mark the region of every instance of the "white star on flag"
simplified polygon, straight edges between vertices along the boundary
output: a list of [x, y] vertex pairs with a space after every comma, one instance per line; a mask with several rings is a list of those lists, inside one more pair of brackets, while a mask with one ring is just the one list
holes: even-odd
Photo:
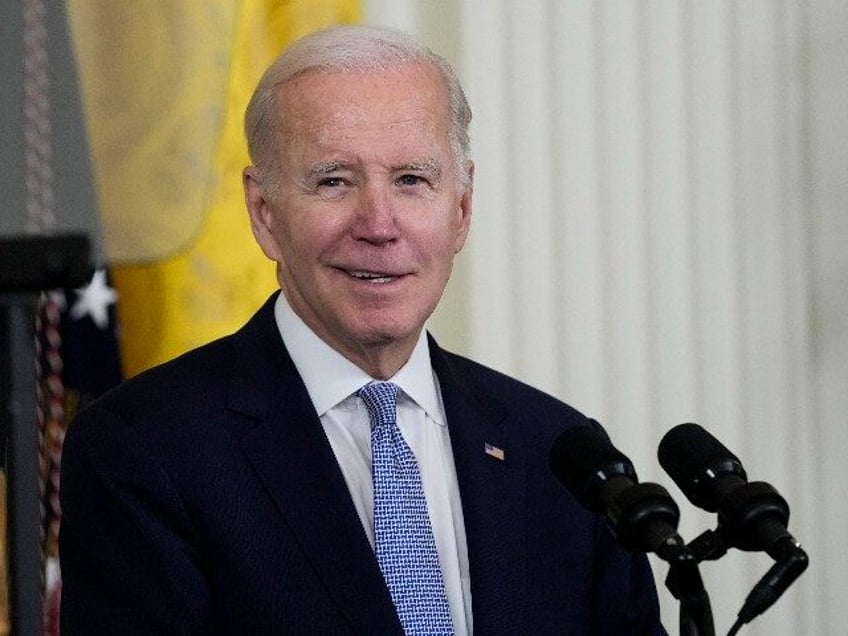
[[99, 329], [106, 329], [109, 323], [108, 307], [116, 302], [118, 293], [107, 285], [105, 269], [97, 269], [94, 274], [90, 283], [85, 287], [76, 289], [78, 297], [69, 313], [71, 318], [78, 319], [88, 315]]

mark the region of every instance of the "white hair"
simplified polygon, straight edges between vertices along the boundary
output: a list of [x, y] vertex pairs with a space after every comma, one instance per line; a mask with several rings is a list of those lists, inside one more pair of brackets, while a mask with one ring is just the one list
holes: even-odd
[[364, 72], [395, 67], [417, 61], [431, 64], [445, 83], [449, 104], [449, 133], [451, 146], [460, 181], [468, 185], [468, 176], [465, 167], [470, 157], [469, 126], [472, 114], [460, 83], [450, 64], [442, 57], [420, 44], [407, 34], [388, 29], [361, 25], [346, 25], [332, 27], [312, 33], [296, 41], [283, 52], [264, 73], [253, 94], [245, 112], [245, 131], [251, 160], [271, 186], [275, 180], [271, 174], [277, 164], [278, 122], [280, 97], [286, 82], [307, 71], [342, 72]]

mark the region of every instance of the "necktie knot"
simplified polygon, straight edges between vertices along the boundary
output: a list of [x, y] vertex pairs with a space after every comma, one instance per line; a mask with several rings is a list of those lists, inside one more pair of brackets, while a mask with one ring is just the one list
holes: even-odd
[[357, 395], [364, 401], [373, 425], [377, 426], [396, 422], [397, 398], [400, 392], [400, 387], [390, 382], [377, 382], [365, 386], [357, 391]]

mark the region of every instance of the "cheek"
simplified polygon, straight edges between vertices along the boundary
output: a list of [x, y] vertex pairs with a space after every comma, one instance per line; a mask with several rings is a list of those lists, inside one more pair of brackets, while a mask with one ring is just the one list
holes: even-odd
[[282, 260], [287, 263], [294, 260], [294, 252], [296, 252], [298, 243], [294, 239], [289, 224], [279, 221], [274, 228], [274, 236], [279, 247]]
[[434, 254], [438, 254], [438, 257], [444, 259], [451, 259], [461, 248], [464, 241], [464, 235], [461, 231], [460, 223], [451, 217], [434, 230], [432, 249]]
[[344, 234], [340, 224], [332, 222], [334, 217], [312, 213], [290, 218], [287, 223], [280, 225], [278, 234], [282, 252], [288, 268], [304, 270], [330, 259], [330, 255], [335, 251]]
[[453, 230], [451, 237], [451, 241], [452, 253], [455, 255], [461, 251], [465, 243], [467, 232], [458, 225]]
[[288, 255], [299, 252], [312, 243], [311, 230], [308, 222], [309, 216], [296, 206], [287, 201], [276, 212], [274, 227], [274, 234], [284, 254]]
[[457, 251], [455, 244], [455, 234], [448, 234], [443, 227], [440, 233], [432, 236], [424, 243], [420, 244], [420, 249], [426, 256], [427, 267], [431, 273], [431, 283], [443, 285], [452, 270], [455, 255]]

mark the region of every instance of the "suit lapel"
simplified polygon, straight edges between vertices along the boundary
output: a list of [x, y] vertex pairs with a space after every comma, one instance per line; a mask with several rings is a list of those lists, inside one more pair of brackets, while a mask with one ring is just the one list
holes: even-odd
[[348, 618], [354, 633], [395, 633], [400, 629], [387, 589], [333, 453], [304, 385], [282, 342], [273, 318], [273, 297], [236, 337], [241, 340], [231, 382], [229, 397], [230, 407], [255, 419], [256, 423], [242, 438], [242, 449], [258, 478], [331, 596]]
[[[525, 597], [525, 569], [524, 516], [525, 471], [520, 440], [511, 438], [511, 432], [506, 424], [507, 410], [494, 395], [486, 393], [471, 376], [461, 374], [445, 353], [431, 340], [431, 357], [440, 385], [449, 427], [461, 496], [470, 567], [474, 628], [477, 633], [514, 633], [521, 630]], [[490, 453], [485, 452], [487, 443], [491, 446]]]

